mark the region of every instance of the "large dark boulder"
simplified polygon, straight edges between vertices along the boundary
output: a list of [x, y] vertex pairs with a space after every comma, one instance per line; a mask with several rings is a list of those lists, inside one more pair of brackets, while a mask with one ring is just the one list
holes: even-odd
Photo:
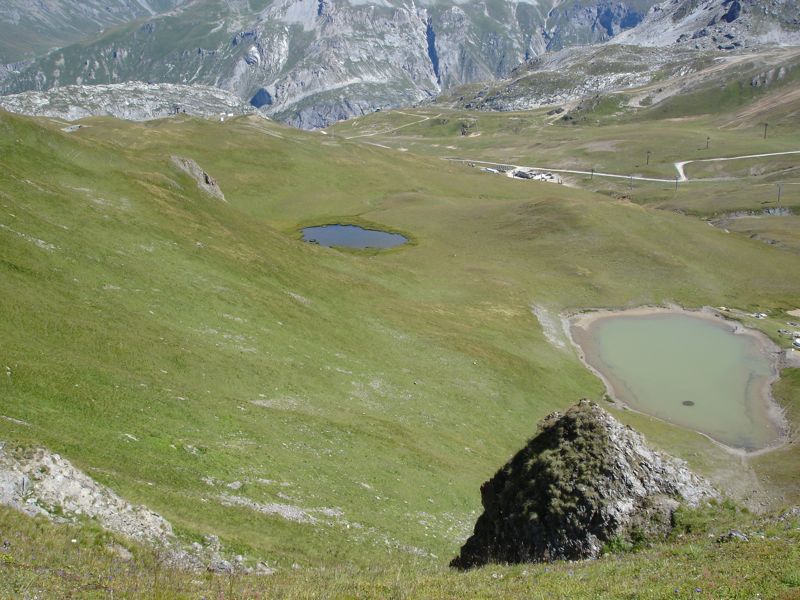
[[727, 11], [723, 17], [723, 20], [728, 23], [732, 23], [734, 21], [740, 16], [742, 7], [738, 0], [733, 0], [729, 2]]
[[717, 496], [716, 491], [705, 481], [688, 470], [682, 462], [651, 450], [641, 435], [623, 425], [593, 402], [583, 400], [564, 414], [554, 413], [542, 420], [537, 435], [480, 489], [484, 512], [477, 521], [474, 532], [451, 563], [454, 568], [466, 569], [492, 562], [507, 563], [551, 561], [561, 559], [575, 560], [597, 557], [606, 543], [669, 531], [672, 514], [681, 501], [693, 506]]

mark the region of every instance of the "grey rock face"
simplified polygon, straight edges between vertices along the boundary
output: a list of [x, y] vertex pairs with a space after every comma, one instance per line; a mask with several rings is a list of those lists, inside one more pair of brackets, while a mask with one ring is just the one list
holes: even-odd
[[179, 113], [205, 117], [218, 117], [222, 115], [238, 115], [250, 113], [255, 110], [230, 93], [213, 87], [164, 84], [146, 84], [138, 82], [120, 84], [89, 86], [70, 86], [4, 96], [0, 96], [0, 107], [8, 111], [35, 116], [55, 117], [71, 121], [93, 116], [111, 116], [130, 120], [141, 121], [162, 118]]
[[484, 512], [477, 521], [475, 530], [451, 565], [463, 569], [494, 562], [510, 563], [597, 558], [606, 542], [627, 537], [636, 532], [650, 535], [669, 531], [671, 514], [681, 502], [694, 507], [719, 495], [710, 484], [687, 469], [684, 463], [649, 448], [641, 435], [623, 425], [594, 403], [584, 400], [563, 414], [554, 413], [543, 420], [535, 437], [480, 489]]
[[557, 3], [548, 15], [547, 48], [551, 50], [558, 50], [575, 45], [607, 41], [623, 31], [636, 27], [642, 20], [649, 9], [655, 2], [642, 1], [598, 0], [590, 3], [576, 1]]
[[[278, 0], [258, 9], [245, 0], [148, 1], [153, 16], [105, 34], [90, 42], [67, 46], [33, 60], [0, 65], [0, 94], [50, 90], [68, 85], [103, 85], [140, 81], [219, 88], [265, 114], [302, 128], [315, 128], [382, 108], [419, 104], [462, 84], [503, 80], [520, 64], [558, 49], [583, 51], [590, 45], [608, 41], [638, 47], [728, 51], [768, 44], [800, 44], [800, 0], [549, 0], [525, 2], [469, 0], [409, 3], [399, 0]], [[600, 74], [584, 64], [585, 80], [554, 85], [534, 83], [518, 104], [484, 102], [483, 108], [521, 109], [573, 99], [590, 90], [599, 91], [644, 83], [642, 71], [652, 71], [665, 61], [657, 55], [652, 70], [649, 55], [637, 67]], [[113, 115], [137, 118], [156, 109], [147, 105], [138, 113], [134, 101], [123, 110], [115, 109]], [[7, 4], [22, 16], [20, 0], [0, 0], [0, 13]], [[131, 5], [128, 13], [140, 15], [132, 0], [117, 0], [113, 5]]]
[[[171, 160], [177, 167], [189, 175], [196, 182], [199, 189], [208, 195], [218, 200], [226, 202], [225, 196], [214, 178], [201, 168], [194, 160], [176, 156], [172, 156]], [[232, 487], [233, 490], [238, 489], [238, 487]], [[234, 482], [239, 484], [241, 487], [241, 482]]]
[[[697, 52], [686, 49], [672, 48], [668, 50], [611, 44], [599, 46], [586, 46], [566, 49], [529, 60], [511, 72], [507, 79], [487, 84], [476, 93], [473, 89], [458, 88], [442, 94], [435, 102], [445, 105], [463, 106], [469, 109], [500, 111], [529, 110], [534, 108], [569, 104], [579, 100], [589, 105], [605, 93], [642, 86], [652, 82], [654, 76], [689, 74], [696, 69]], [[564, 109], [554, 109], [550, 116], [564, 112]]]
[[604, 39], [634, 25], [639, 17], [656, 0], [599, 0], [588, 4], [582, 0], [486, 3], [482, 1], [409, 3], [396, 0], [278, 0], [260, 10], [243, 0], [214, 1], [198, 0], [103, 36], [94, 41], [63, 48], [31, 62], [11, 65], [0, 76], [0, 93], [8, 94], [34, 90], [40, 91], [73, 84], [113, 84], [132, 80], [204, 85], [222, 88], [267, 114], [305, 128], [321, 127], [334, 121], [386, 107], [413, 104], [430, 98], [449, 86], [504, 77], [521, 62], [552, 48]]
[[614, 43], [632, 44], [661, 47], [675, 45], [682, 45], [696, 49], [735, 50], [741, 48], [756, 47], [763, 44], [800, 45], [800, 3], [796, 0], [705, 0], [667, 0], [656, 5], [648, 12], [641, 25], [616, 37]]
[[54, 509], [68, 517], [82, 515], [96, 519], [108, 529], [143, 542], [167, 543], [172, 536], [172, 527], [164, 518], [144, 507], [131, 505], [111, 490], [99, 484], [76, 468], [65, 458], [41, 449], [24, 452], [8, 451], [0, 445], [0, 503], [17, 509], [32, 516], [41, 515], [50, 516]]

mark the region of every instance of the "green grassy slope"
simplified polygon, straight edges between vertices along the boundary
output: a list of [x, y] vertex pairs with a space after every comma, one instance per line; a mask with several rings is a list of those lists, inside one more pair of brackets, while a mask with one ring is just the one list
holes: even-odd
[[[454, 157], [548, 168], [603, 172], [671, 180], [676, 176], [675, 161], [700, 161], [713, 158], [798, 150], [800, 99], [796, 78], [798, 71], [793, 52], [786, 51], [790, 56], [782, 70], [757, 63], [722, 67], [702, 85], [651, 107], [636, 110], [622, 107], [629, 100], [620, 95], [586, 99], [570, 113], [574, 120], [564, 121], [561, 114], [548, 114], [548, 109], [513, 113], [474, 112], [431, 106], [397, 116], [385, 113], [355, 119], [337, 127], [341, 137], [370, 135], [359, 139], [434, 157]], [[565, 174], [568, 183], [638, 203], [704, 216], [717, 215], [733, 211], [775, 207], [777, 203], [777, 183], [785, 183], [782, 206], [800, 207], [800, 154], [763, 159], [689, 163], [684, 170], [692, 182], [678, 186], [665, 183], [628, 180]], [[656, 85], [627, 91], [624, 96], [635, 97], [657, 89]], [[764, 79], [770, 73], [770, 84], [753, 86], [751, 81]], [[397, 129], [400, 116], [408, 126]], [[722, 178], [716, 182], [701, 181], [708, 178]], [[729, 81], [721, 90], [719, 81]], [[775, 73], [786, 72], [779, 80]]]
[[[800, 531], [797, 515], [781, 515], [775, 518], [758, 518], [725, 505], [698, 512], [680, 512], [675, 533], [662, 543], [653, 544], [634, 553], [609, 554], [596, 561], [514, 566], [495, 565], [465, 573], [440, 569], [414, 559], [363, 569], [348, 567], [286, 571], [268, 576], [247, 575], [223, 576], [177, 571], [166, 566], [158, 553], [88, 527], [55, 526], [43, 520], [23, 518], [7, 509], [0, 509], [0, 524], [7, 544], [0, 553], [0, 597], [16, 598], [23, 594], [51, 597], [106, 598], [110, 596], [161, 598], [284, 598], [288, 599], [413, 598], [445, 599], [468, 598], [628, 598], [657, 599], [669, 597], [711, 599], [760, 597], [790, 600], [800, 597], [800, 574], [798, 570]], [[719, 541], [733, 526], [740, 529], [750, 541]], [[121, 557], [119, 547], [127, 547], [132, 557]]]
[[[550, 313], [590, 306], [629, 306], [670, 301], [692, 306], [725, 304], [744, 308], [793, 309], [800, 294], [800, 267], [794, 254], [712, 228], [697, 220], [568, 186], [527, 185], [440, 160], [434, 152], [399, 152], [333, 136], [298, 132], [250, 116], [221, 123], [184, 119], [138, 124], [99, 119], [73, 134], [61, 132], [58, 124], [0, 114], [0, 340], [2, 414], [30, 425], [0, 419], [0, 438], [18, 444], [40, 444], [59, 452], [130, 500], [146, 504], [169, 519], [187, 542], [215, 532], [228, 549], [284, 568], [388, 565], [410, 561], [438, 577], [475, 522], [480, 484], [534, 432], [537, 419], [584, 396], [599, 398], [603, 389], [569, 350], [548, 343], [530, 305]], [[334, 221], [372, 222], [410, 235], [413, 244], [385, 254], [341, 252], [300, 243], [297, 226]], [[621, 413], [653, 440], [727, 486], [739, 477], [741, 464], [699, 436], [636, 415]], [[193, 158], [219, 182], [229, 204], [207, 198], [169, 161], [172, 154]], [[319, 522], [312, 525], [225, 504], [225, 495], [301, 507]], [[401, 130], [408, 141], [431, 146], [424, 127], [447, 126], [428, 122]], [[770, 468], [796, 469], [799, 454], [793, 447], [776, 458]], [[768, 492], [775, 504], [797, 501], [796, 491], [787, 486]], [[573, 130], [551, 128], [557, 134], [584, 143]], [[497, 135], [517, 140], [496, 120]]]

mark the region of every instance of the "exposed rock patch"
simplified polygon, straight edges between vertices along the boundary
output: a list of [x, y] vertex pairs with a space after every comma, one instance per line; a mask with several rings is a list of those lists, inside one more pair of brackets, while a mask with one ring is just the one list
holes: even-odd
[[150, 84], [139, 82], [128, 82], [108, 85], [73, 85], [44, 90], [34, 90], [0, 97], [0, 106], [7, 111], [34, 116], [46, 116], [72, 121], [95, 116], [109, 116], [136, 121], [145, 121], [164, 118], [180, 114], [209, 118], [224, 118], [252, 113], [254, 109], [229, 92], [208, 86], [170, 84], [166, 83]]
[[[103, 528], [142, 543], [159, 546], [165, 550], [164, 558], [169, 565], [184, 569], [251, 573], [255, 569], [244, 565], [242, 556], [232, 564], [223, 559], [221, 541], [214, 535], [205, 535], [204, 544], [194, 543], [185, 549], [174, 536], [172, 526], [165, 518], [143, 506], [131, 504], [72, 465], [69, 460], [43, 449], [6, 448], [4, 443], [0, 441], [0, 503], [32, 516], [44, 516], [59, 522], [77, 521], [82, 517], [96, 520]], [[124, 560], [130, 560], [132, 556], [128, 548], [114, 543], [110, 548]], [[268, 574], [274, 571], [265, 565], [255, 567], [257, 574]], [[229, 565], [230, 569], [219, 570], [214, 567], [222, 564]]]
[[694, 507], [719, 495], [710, 484], [687, 469], [683, 462], [650, 449], [641, 435], [622, 424], [593, 402], [584, 400], [563, 414], [553, 413], [541, 421], [537, 435], [480, 489], [484, 511], [477, 521], [474, 531], [450, 566], [466, 569], [492, 562], [511, 563], [585, 559], [599, 556], [605, 545], [616, 540], [630, 540], [637, 537], [664, 534], [671, 528], [671, 515], [681, 502]]
[[563, 350], [567, 347], [563, 338], [563, 334], [560, 330], [558, 321], [551, 314], [546, 308], [540, 305], [532, 304], [531, 310], [542, 328], [543, 334], [549, 343], [556, 348]]
[[172, 527], [166, 519], [142, 506], [132, 505], [76, 468], [65, 458], [42, 449], [26, 450], [8, 450], [0, 442], [0, 503], [14, 508], [31, 516], [60, 514], [67, 518], [83, 516], [95, 519], [105, 528], [141, 542], [154, 542], [165, 544], [172, 536]]
[[797, 44], [797, 0], [782, 0], [778, 2], [765, 2], [761, 0], [709, 0], [702, 2], [695, 0], [666, 0], [651, 8], [640, 25], [615, 37], [613, 43], [635, 44], [645, 46], [659, 46], [682, 45], [699, 50], [723, 50], [727, 51], [769, 43], [792, 45]]
[[225, 196], [214, 178], [201, 168], [194, 160], [176, 156], [172, 156], [172, 161], [176, 166], [189, 175], [197, 182], [198, 188], [207, 194], [221, 201], [226, 202]]
[[337, 508], [324, 508], [306, 509], [293, 505], [277, 503], [260, 503], [245, 497], [224, 493], [219, 496], [220, 501], [224, 506], [239, 507], [244, 507], [260, 513], [278, 516], [284, 519], [298, 523], [315, 524], [322, 522], [318, 516], [332, 518], [343, 524], [348, 524], [343, 518], [343, 513]]

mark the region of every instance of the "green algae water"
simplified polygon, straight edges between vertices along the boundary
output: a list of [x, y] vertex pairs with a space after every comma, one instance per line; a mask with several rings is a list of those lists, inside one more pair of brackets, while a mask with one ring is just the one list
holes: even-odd
[[572, 324], [573, 337], [584, 353], [584, 360], [605, 379], [613, 395], [634, 409], [703, 433], [729, 446], [750, 450], [765, 448], [779, 439], [780, 431], [771, 412], [770, 387], [774, 370], [764, 343], [752, 334], [735, 334], [733, 325], [711, 318], [679, 313], [603, 315], [583, 325]]

